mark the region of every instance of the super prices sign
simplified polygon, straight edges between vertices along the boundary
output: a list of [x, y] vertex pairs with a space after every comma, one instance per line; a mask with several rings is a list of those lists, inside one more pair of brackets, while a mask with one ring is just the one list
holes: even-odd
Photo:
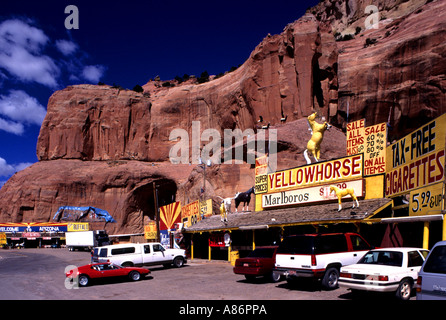
[[[410, 193], [413, 190], [437, 183], [444, 180], [445, 152], [446, 124], [446, 113], [391, 145], [387, 147], [386, 174], [386, 195], [391, 197]], [[416, 207], [416, 200], [414, 204]]]

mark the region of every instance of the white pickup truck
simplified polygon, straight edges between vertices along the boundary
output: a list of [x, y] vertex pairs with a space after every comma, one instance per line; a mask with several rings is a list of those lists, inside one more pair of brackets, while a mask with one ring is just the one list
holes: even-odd
[[93, 262], [106, 262], [108, 261], [123, 266], [139, 266], [162, 265], [168, 267], [172, 265], [179, 268], [183, 266], [187, 261], [185, 250], [179, 249], [166, 249], [159, 243], [129, 243], [123, 244], [112, 245], [94, 248], [92, 259]]

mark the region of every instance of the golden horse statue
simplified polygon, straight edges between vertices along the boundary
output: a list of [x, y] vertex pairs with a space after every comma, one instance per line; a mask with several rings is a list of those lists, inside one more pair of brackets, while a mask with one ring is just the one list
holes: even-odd
[[307, 148], [304, 152], [304, 156], [307, 162], [307, 164], [311, 164], [311, 161], [308, 155], [308, 151], [310, 150], [317, 163], [320, 157], [320, 152], [321, 150], [320, 146], [322, 142], [325, 131], [330, 129], [331, 125], [326, 122], [321, 124], [315, 121], [318, 112], [314, 112], [314, 113], [307, 117], [312, 132], [312, 136], [310, 140], [309, 140], [307, 144]]
[[[356, 206], [359, 207], [359, 203], [356, 196], [353, 188], [351, 188], [341, 189], [335, 186], [330, 186], [330, 193], [334, 191], [335, 192], [338, 199], [338, 205], [339, 203], [338, 211], [340, 211], [342, 210], [342, 206], [341, 202], [342, 197], [344, 197], [348, 195], [350, 195], [355, 202], [356, 200]], [[353, 201], [353, 205], [352, 208], [355, 208], [355, 204]]]
[[223, 202], [222, 202], [220, 207], [221, 221], [225, 223], [227, 223], [228, 219], [227, 218], [227, 213], [228, 213], [226, 209], [225, 203]]

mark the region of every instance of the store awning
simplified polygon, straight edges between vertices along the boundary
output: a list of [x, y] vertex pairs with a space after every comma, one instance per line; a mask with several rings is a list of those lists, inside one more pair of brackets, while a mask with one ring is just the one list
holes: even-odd
[[396, 223], [417, 222], [422, 222], [439, 221], [444, 219], [443, 214], [435, 214], [431, 215], [411, 216], [401, 217], [385, 218], [381, 219], [381, 223]]
[[200, 221], [183, 231], [191, 233], [230, 230], [249, 230], [262, 229], [274, 227], [282, 227], [300, 225], [346, 223], [370, 223], [379, 222], [383, 217], [378, 218], [380, 212], [393, 205], [392, 199], [382, 198], [381, 199], [361, 200], [359, 208], [351, 208], [352, 202], [343, 202], [344, 209], [338, 212], [338, 204], [334, 203], [299, 207], [251, 212], [245, 213], [241, 212], [228, 214], [228, 223], [222, 223], [220, 215], [215, 215]]

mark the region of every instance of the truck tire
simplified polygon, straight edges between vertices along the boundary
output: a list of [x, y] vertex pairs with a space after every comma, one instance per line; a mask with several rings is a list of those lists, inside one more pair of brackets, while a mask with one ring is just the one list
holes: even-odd
[[334, 267], [329, 267], [326, 271], [322, 280], [322, 285], [325, 289], [329, 290], [333, 290], [337, 288], [338, 286], [339, 275], [339, 271], [338, 269]]
[[275, 272], [273, 271], [270, 275], [269, 277], [271, 281], [275, 283], [275, 282], [279, 282], [281, 278], [281, 274], [277, 272]]
[[184, 258], [182, 257], [175, 257], [173, 261], [173, 263], [174, 267], [179, 268], [183, 266], [184, 264]]

